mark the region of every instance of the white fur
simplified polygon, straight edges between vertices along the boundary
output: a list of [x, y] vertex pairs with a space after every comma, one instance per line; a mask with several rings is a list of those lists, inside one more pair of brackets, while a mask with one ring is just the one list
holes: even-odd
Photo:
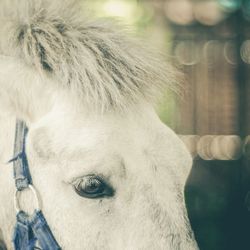
[[[65, 72], [75, 71], [77, 75], [82, 74], [81, 67], [90, 67], [93, 72], [100, 66], [79, 59], [79, 65], [60, 64], [55, 59], [52, 72], [48, 71], [41, 60], [36, 61], [37, 51], [30, 55], [23, 46], [13, 43], [14, 51], [4, 50], [8, 55], [0, 58], [0, 198], [0, 228], [8, 248], [12, 249], [11, 238], [15, 217], [13, 206], [14, 182], [12, 178], [12, 168], [5, 163], [12, 157], [15, 117], [23, 118], [29, 126], [29, 132], [27, 140], [27, 154], [33, 181], [41, 197], [43, 211], [54, 234], [62, 248], [67, 250], [90, 249], [122, 249], [126, 250], [141, 249], [193, 250], [197, 249], [187, 217], [184, 200], [184, 185], [192, 163], [191, 158], [177, 136], [159, 120], [148, 99], [145, 91], [154, 92], [151, 76], [147, 75], [134, 79], [131, 83], [126, 77], [122, 83], [129, 92], [117, 88], [116, 84], [105, 77], [99, 80], [97, 90], [84, 78], [71, 78], [70, 84], [73, 88], [65, 86]], [[114, 197], [93, 200], [77, 196], [72, 187], [72, 180], [94, 172], [109, 180], [115, 191]], [[126, 64], [119, 65], [119, 70], [124, 71], [130, 66], [151, 67], [149, 61], [139, 61], [145, 58], [142, 51], [136, 51], [136, 58], [130, 57], [127, 52], [133, 44], [126, 43], [127, 50], [123, 52], [117, 46], [124, 45], [124, 38], [106, 26], [104, 34], [96, 34], [99, 38], [103, 36], [107, 39], [107, 35], [115, 39], [109, 44], [112, 50], [117, 49], [110, 63], [116, 63], [120, 56], [126, 58]], [[77, 18], [77, 23], [65, 23], [72, 28], [68, 40], [74, 39], [74, 32], [81, 36], [85, 26]], [[28, 8], [20, 4], [21, 13], [26, 13], [30, 22], [29, 16], [40, 15], [35, 4], [33, 10], [30, 4]], [[31, 198], [24, 194], [22, 207], [29, 210], [33, 207]], [[83, 49], [77, 40], [77, 45], [69, 56], [81, 54]], [[42, 18], [42, 24], [35, 17], [37, 23], [50, 30], [51, 26], [46, 26]], [[53, 11], [46, 10], [46, 18], [54, 16]], [[86, 95], [75, 94], [79, 91], [88, 93], [89, 99], [85, 101]], [[86, 58], [95, 60], [99, 57], [98, 53]], [[137, 89], [132, 84], [136, 79], [141, 87]], [[95, 36], [87, 31], [86, 37]], [[111, 74], [110, 69], [105, 67], [107, 74]], [[62, 76], [61, 86], [57, 77]], [[93, 89], [98, 91], [92, 95], [90, 93]], [[52, 45], [56, 46], [56, 40], [52, 40]], [[135, 101], [131, 102], [130, 93]], [[96, 71], [93, 77], [99, 77]], [[95, 41], [90, 39], [90, 46]], [[15, 25], [19, 24], [14, 17]], [[155, 63], [152, 69], [156, 70]]]
[[164, 59], [144, 48], [143, 41], [139, 44], [135, 39], [129, 38], [122, 27], [107, 20], [86, 20], [83, 14], [79, 11], [80, 7], [71, 1], [65, 1], [69, 4], [64, 5], [59, 1], [44, 1], [27, 0], [23, 1], [15, 0], [2, 0], [3, 4], [0, 6], [3, 11], [0, 20], [0, 53], [20, 58], [24, 62], [51, 77], [60, 85], [78, 95], [84, 105], [94, 106], [100, 110], [106, 110], [111, 108], [126, 108], [131, 104], [137, 103], [141, 98], [151, 101], [162, 91], [163, 87], [168, 86], [176, 89], [175, 71], [171, 66], [166, 64]]

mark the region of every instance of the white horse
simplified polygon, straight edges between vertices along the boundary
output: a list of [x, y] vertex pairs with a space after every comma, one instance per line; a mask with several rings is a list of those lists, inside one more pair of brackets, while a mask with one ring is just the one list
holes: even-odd
[[[26, 150], [34, 185], [39, 193], [42, 203], [43, 212], [56, 239], [63, 249], [71, 250], [86, 249], [110, 250], [127, 249], [143, 249], [192, 250], [197, 248], [187, 217], [184, 199], [184, 185], [192, 163], [191, 158], [183, 144], [174, 133], [160, 121], [153, 108], [153, 99], [164, 85], [171, 86], [174, 80], [174, 72], [172, 68], [135, 41], [126, 37], [123, 30], [109, 22], [84, 20], [76, 4], [59, 1], [49, 4], [45, 0], [1, 1], [0, 48], [0, 166], [0, 226], [7, 249], [12, 249], [11, 237], [15, 221], [15, 210], [13, 206], [13, 197], [15, 190], [11, 164], [5, 164], [12, 157], [16, 118], [24, 119], [29, 128]], [[34, 207], [29, 191], [22, 191], [21, 209], [31, 212]]]

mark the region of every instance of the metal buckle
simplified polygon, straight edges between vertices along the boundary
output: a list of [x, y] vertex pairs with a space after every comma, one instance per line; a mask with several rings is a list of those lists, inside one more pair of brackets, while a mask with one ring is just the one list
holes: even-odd
[[[38, 194], [37, 190], [35, 189], [33, 185], [29, 184], [27, 188], [31, 190], [35, 198], [36, 202], [36, 210], [39, 211], [41, 210], [41, 205]], [[14, 206], [17, 213], [19, 213], [21, 210], [19, 202], [19, 196], [22, 191], [18, 190], [15, 191], [14, 200]]]

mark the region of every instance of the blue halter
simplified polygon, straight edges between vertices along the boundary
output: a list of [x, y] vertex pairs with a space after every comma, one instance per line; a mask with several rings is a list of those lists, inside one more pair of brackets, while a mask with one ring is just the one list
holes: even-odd
[[[16, 223], [14, 231], [13, 240], [15, 250], [31, 250], [35, 249], [46, 250], [57, 250], [61, 249], [53, 235], [44, 217], [42, 212], [39, 207], [39, 201], [37, 197], [37, 193], [35, 189], [32, 184], [32, 179], [29, 170], [29, 166], [25, 151], [25, 141], [28, 129], [23, 121], [17, 121], [16, 126], [14, 153], [15, 157], [9, 162], [13, 162], [14, 170], [14, 176], [16, 188], [15, 201], [15, 205], [17, 212], [16, 219]], [[25, 212], [20, 209], [18, 201], [18, 196], [21, 191], [28, 188], [32, 190], [37, 200], [38, 209], [35, 209], [34, 213], [30, 216]]]

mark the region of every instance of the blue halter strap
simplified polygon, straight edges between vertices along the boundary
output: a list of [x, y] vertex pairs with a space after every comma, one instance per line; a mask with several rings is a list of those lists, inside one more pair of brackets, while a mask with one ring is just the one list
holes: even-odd
[[[16, 219], [16, 223], [14, 231], [13, 240], [15, 250], [31, 250], [35, 249], [48, 250], [57, 250], [61, 249], [53, 235], [40, 208], [36, 190], [35, 189], [32, 184], [32, 180], [29, 169], [29, 166], [25, 151], [25, 141], [28, 131], [28, 129], [24, 122], [17, 120], [16, 127], [14, 150], [15, 157], [9, 162], [13, 162], [14, 172], [14, 176], [16, 188], [15, 201], [15, 205], [17, 212]], [[18, 197], [19, 193], [23, 190], [28, 188], [31, 189], [37, 199], [38, 209], [35, 209], [34, 213], [30, 216], [19, 208]]]

